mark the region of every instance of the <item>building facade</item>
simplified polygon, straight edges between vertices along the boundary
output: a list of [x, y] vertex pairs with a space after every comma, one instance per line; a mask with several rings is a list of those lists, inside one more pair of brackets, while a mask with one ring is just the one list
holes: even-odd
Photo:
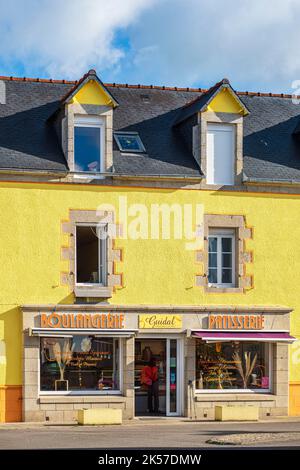
[[85, 408], [121, 408], [124, 420], [149, 414], [149, 386], [144, 379], [144, 370], [153, 358], [158, 372], [159, 414], [205, 420], [214, 419], [216, 405], [258, 406], [260, 418], [300, 414], [300, 302], [298, 289], [300, 264], [300, 174], [299, 109], [290, 96], [234, 92], [226, 78], [208, 90], [103, 84], [94, 71], [90, 71], [77, 82], [1, 77], [0, 126], [1, 280], [0, 305], [0, 421], [33, 421], [76, 422], [78, 410]]

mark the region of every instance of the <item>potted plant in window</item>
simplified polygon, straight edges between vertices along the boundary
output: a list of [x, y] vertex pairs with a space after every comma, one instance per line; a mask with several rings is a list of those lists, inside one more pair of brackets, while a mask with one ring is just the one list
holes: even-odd
[[75, 343], [70, 347], [70, 340], [65, 340], [62, 347], [59, 342], [54, 343], [53, 347], [53, 351], [55, 359], [58, 365], [60, 372], [60, 379], [55, 381], [55, 391], [64, 391], [68, 390], [68, 380], [64, 379], [65, 368], [71, 361]]

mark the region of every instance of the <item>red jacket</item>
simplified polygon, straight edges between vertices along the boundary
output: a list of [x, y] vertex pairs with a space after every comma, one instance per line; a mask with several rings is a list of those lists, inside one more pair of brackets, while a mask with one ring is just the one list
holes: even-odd
[[147, 385], [152, 385], [152, 383], [157, 381], [158, 379], [158, 369], [156, 366], [150, 367], [152, 366], [144, 366], [141, 372], [141, 383]]

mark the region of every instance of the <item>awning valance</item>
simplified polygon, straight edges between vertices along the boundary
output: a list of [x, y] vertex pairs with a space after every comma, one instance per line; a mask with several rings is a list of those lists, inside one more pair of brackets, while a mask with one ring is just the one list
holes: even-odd
[[210, 331], [200, 330], [198, 331], [192, 331], [191, 336], [195, 337], [200, 338], [205, 341], [209, 341], [213, 342], [220, 341], [252, 341], [275, 342], [284, 342], [291, 343], [297, 340], [287, 332], [264, 332], [246, 331], [248, 332], [240, 331], [229, 332], [217, 331]]
[[85, 328], [55, 328], [55, 329], [35, 327], [36, 328], [30, 328], [28, 332], [29, 336], [34, 336], [57, 337], [70, 337], [76, 335], [89, 335], [98, 336], [121, 337], [130, 337], [135, 335], [138, 330], [120, 329], [107, 329]]

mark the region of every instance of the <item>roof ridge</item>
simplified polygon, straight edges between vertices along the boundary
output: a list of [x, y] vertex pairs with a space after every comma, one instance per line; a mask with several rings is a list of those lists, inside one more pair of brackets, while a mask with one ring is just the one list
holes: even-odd
[[74, 81], [61, 79], [62, 80], [56, 79], [50, 79], [52, 78], [47, 79], [39, 78], [23, 77], [3, 76], [0, 75], [0, 80], [15, 81], [34, 82], [48, 83], [65, 84], [72, 84], [74, 85], [78, 83], [78, 79]]
[[[136, 89], [151, 89], [167, 91], [179, 91], [192, 92], [205, 93], [209, 91], [216, 86], [216, 84], [209, 88], [180, 87], [174, 86], [152, 85], [133, 84], [117, 83], [104, 83], [105, 87], [125, 88]], [[0, 80], [15, 81], [33, 82], [48, 83], [58, 84], [77, 85], [81, 81], [83, 77], [79, 80], [71, 80], [57, 79], [47, 78], [49, 79], [41, 78], [22, 77], [4, 76], [0, 76]], [[300, 98], [299, 95], [288, 94], [282, 93], [262, 92], [242, 91], [235, 91], [237, 95], [246, 96], [274, 97], [279, 98]]]
[[61, 99], [61, 101], [62, 101], [66, 100], [68, 96], [70, 96], [83, 81], [88, 77], [90, 73], [88, 72], [89, 73], [85, 73], [79, 80], [75, 82], [73, 86]]

